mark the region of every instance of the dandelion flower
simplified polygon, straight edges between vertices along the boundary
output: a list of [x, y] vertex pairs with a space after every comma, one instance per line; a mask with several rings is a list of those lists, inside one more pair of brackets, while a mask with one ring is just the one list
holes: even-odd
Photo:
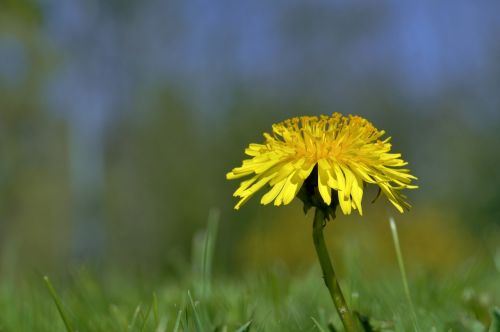
[[[267, 185], [271, 187], [261, 198], [261, 204], [287, 205], [303, 190], [315, 190], [323, 206], [339, 206], [344, 214], [350, 214], [352, 210], [358, 210], [362, 215], [362, 198], [366, 184], [374, 184], [400, 212], [411, 207], [400, 190], [418, 188], [410, 183], [415, 179], [408, 169], [402, 168], [408, 163], [401, 159], [401, 154], [391, 152], [390, 137], [384, 139], [385, 131], [376, 129], [368, 120], [358, 116], [345, 116], [335, 112], [332, 116], [305, 116], [292, 118], [273, 125], [271, 134], [264, 133], [265, 142], [261, 144], [251, 143], [244, 152], [252, 158], [243, 161], [242, 166], [235, 168], [226, 175], [227, 179], [250, 178], [243, 181], [233, 195], [240, 198], [234, 209], [238, 209], [262, 188]], [[303, 202], [317, 207], [319, 203]], [[314, 195], [313, 191], [307, 195]]]
[[261, 144], [250, 144], [244, 152], [252, 158], [244, 160], [242, 166], [235, 168], [226, 175], [227, 179], [234, 179], [251, 176], [240, 184], [233, 196], [241, 198], [234, 208], [238, 209], [263, 187], [269, 184], [270, 188], [261, 198], [261, 204], [268, 204], [274, 202], [276, 206], [289, 204], [296, 196], [303, 201], [305, 213], [311, 207], [316, 207], [313, 224], [313, 241], [323, 274], [323, 279], [346, 331], [351, 332], [361, 331], [360, 323], [348, 307], [335, 274], [324, 239], [323, 230], [328, 220], [334, 217], [338, 205], [344, 214], [349, 214], [356, 209], [362, 215], [362, 200], [365, 184], [374, 184], [400, 212], [411, 207], [400, 190], [418, 188], [410, 183], [416, 179], [408, 169], [402, 168], [407, 164], [398, 153], [391, 153], [390, 137], [383, 138], [385, 132], [378, 130], [367, 120], [358, 116], [344, 116], [336, 112], [331, 116], [306, 116], [293, 118], [272, 126], [272, 134], [264, 133], [265, 142]]

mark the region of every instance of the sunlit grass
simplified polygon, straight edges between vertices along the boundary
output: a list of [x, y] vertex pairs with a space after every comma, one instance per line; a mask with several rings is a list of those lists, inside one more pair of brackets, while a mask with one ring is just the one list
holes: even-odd
[[[342, 331], [341, 325], [326, 291], [319, 279], [321, 275], [317, 266], [302, 272], [289, 272], [284, 264], [235, 276], [221, 275], [212, 270], [217, 224], [217, 214], [213, 213], [204, 235], [195, 238], [192, 267], [176, 278], [135, 278], [128, 274], [113, 273], [97, 274], [82, 268], [65, 278], [45, 279], [38, 275], [20, 279], [3, 277], [0, 282], [0, 331], [185, 331]], [[343, 279], [342, 283], [351, 306], [361, 317], [368, 331], [414, 331], [417, 324], [420, 331], [478, 331], [498, 332], [499, 322], [494, 323], [494, 308], [500, 297], [500, 271], [496, 269], [495, 257], [491, 257], [491, 265], [466, 262], [452, 274], [439, 276], [424, 271], [408, 276], [406, 288], [397, 267], [377, 277], [365, 275], [354, 267], [348, 267], [350, 279]], [[409, 293], [414, 307], [414, 315], [408, 301]], [[500, 320], [500, 312], [495, 315]]]

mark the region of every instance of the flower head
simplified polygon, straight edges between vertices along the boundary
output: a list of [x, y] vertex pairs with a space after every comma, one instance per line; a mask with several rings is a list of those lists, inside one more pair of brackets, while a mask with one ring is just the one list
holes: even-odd
[[261, 197], [261, 204], [268, 204], [272, 202], [277, 206], [289, 204], [305, 184], [314, 184], [314, 189], [324, 205], [339, 204], [344, 214], [350, 214], [353, 209], [357, 209], [362, 215], [362, 198], [365, 184], [376, 184], [379, 189], [400, 212], [411, 207], [400, 190], [418, 188], [410, 183], [415, 177], [411, 175], [408, 169], [401, 168], [407, 164], [398, 153], [391, 153], [390, 138], [381, 139], [385, 132], [377, 130], [370, 122], [359, 116], [344, 116], [335, 112], [332, 116], [305, 116], [292, 118], [272, 126], [272, 134], [264, 133], [265, 144], [250, 144], [244, 152], [252, 158], [243, 161], [242, 166], [235, 168], [226, 175], [227, 179], [234, 179], [251, 176], [248, 180], [243, 180], [233, 196], [241, 198], [234, 208], [237, 209], [252, 197], [255, 193], [266, 185], [270, 185], [270, 190]]

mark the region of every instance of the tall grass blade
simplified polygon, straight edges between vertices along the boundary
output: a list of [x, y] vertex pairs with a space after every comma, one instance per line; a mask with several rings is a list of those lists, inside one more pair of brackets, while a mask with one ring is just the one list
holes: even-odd
[[311, 317], [311, 319], [318, 330], [318, 331], [323, 332], [327, 332], [314, 317]]
[[159, 325], [159, 316], [158, 301], [156, 293], [154, 291], [153, 296], [153, 301], [152, 305], [153, 311], [155, 327]]
[[393, 217], [389, 218], [392, 237], [397, 257], [398, 264], [400, 271], [404, 289], [405, 294], [408, 304], [412, 318], [413, 327], [416, 332], [419, 332], [419, 328], [416, 314], [412, 300], [408, 284], [406, 271], [405, 269], [404, 262], [397, 229], [395, 221]]
[[141, 305], [139, 304], [134, 312], [131, 322], [129, 323], [128, 328], [130, 330], [132, 330], [135, 325], [138, 316], [139, 316], [141, 309]]
[[500, 332], [500, 308], [493, 308], [492, 313], [492, 322], [489, 328], [489, 331], [487, 332]]
[[173, 332], [178, 332], [180, 328], [180, 324], [182, 315], [182, 310], [179, 310], [178, 313], [174, 327]]
[[236, 332], [246, 332], [250, 331], [250, 327], [252, 323], [252, 320], [251, 320], [247, 322], [236, 330]]
[[48, 277], [49, 276], [45, 276], [44, 281], [57, 308], [60, 316], [63, 321], [67, 331], [70, 332], [74, 332], [74, 330], [71, 325], [62, 305], [62, 303], [58, 295]]
[[148, 309], [146, 313], [142, 318], [142, 324], [140, 330], [142, 332], [143, 332], [145, 328], [150, 315], [152, 310], [153, 304], [151, 304], [148, 308]]
[[220, 218], [220, 211], [217, 209], [213, 209], [209, 212], [207, 229], [205, 235], [204, 248], [203, 246], [202, 267], [203, 289], [203, 295], [210, 291], [212, 270], [215, 244], [219, 220]]
[[168, 318], [166, 317], [162, 317], [159, 322], [155, 331], [156, 332], [165, 332], [167, 330], [168, 322]]
[[199, 332], [203, 332], [203, 329], [199, 315], [194, 302], [192, 298], [191, 294], [188, 290], [188, 297], [192, 308], [194, 320], [195, 322], [196, 331]]

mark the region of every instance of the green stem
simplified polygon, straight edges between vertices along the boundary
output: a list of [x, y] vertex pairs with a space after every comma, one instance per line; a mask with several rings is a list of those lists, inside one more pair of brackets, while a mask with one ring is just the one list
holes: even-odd
[[324, 240], [323, 231], [326, 221], [324, 212], [320, 209], [316, 208], [313, 226], [313, 239], [317, 255], [322, 269], [324, 281], [332, 299], [346, 331], [349, 332], [357, 332], [358, 330], [355, 319], [354, 318], [346, 303], [332, 265], [328, 251]]

